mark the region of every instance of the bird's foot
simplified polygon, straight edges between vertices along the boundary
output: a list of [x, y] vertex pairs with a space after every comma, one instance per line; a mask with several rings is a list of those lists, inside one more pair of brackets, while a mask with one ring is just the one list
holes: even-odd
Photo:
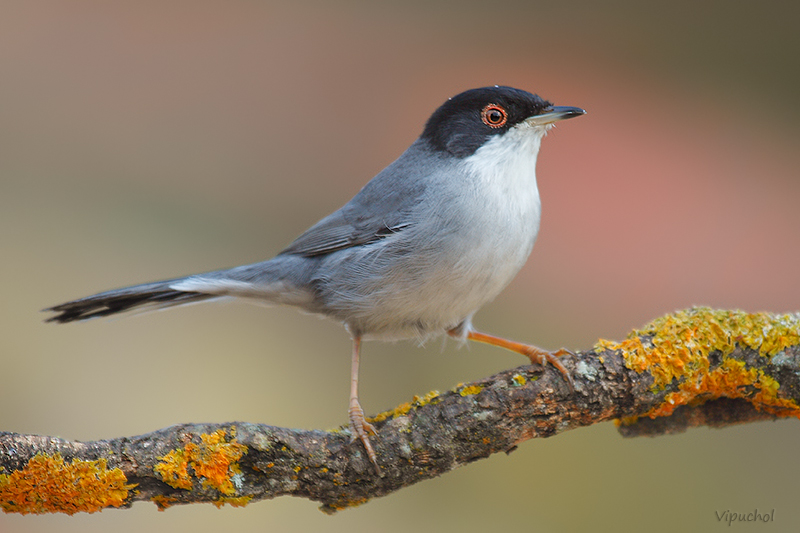
[[571, 375], [558, 358], [565, 355], [576, 355], [572, 352], [564, 348], [551, 352], [532, 345], [520, 344], [520, 353], [528, 357], [532, 364], [537, 364], [545, 367], [547, 363], [552, 364], [555, 368], [561, 372], [571, 389], [574, 391], [574, 383]]
[[[571, 351], [562, 348], [554, 352], [550, 352], [534, 346], [475, 331], [470, 331], [466, 334], [468, 339], [500, 347], [519, 353], [528, 357], [532, 364], [545, 366], [548, 362], [561, 372], [568, 384], [570, 389], [574, 391], [574, 382], [569, 372], [559, 360], [558, 357], [565, 355], [574, 355]], [[448, 333], [453, 336], [458, 336], [459, 332], [451, 329]]]
[[376, 454], [369, 439], [369, 434], [376, 435], [377, 433], [373, 425], [366, 420], [363, 410], [357, 400], [351, 400], [349, 411], [350, 430], [354, 441], [357, 437], [361, 441], [366, 451], [368, 457], [374, 467], [377, 474], [382, 478], [383, 474], [378, 464]]

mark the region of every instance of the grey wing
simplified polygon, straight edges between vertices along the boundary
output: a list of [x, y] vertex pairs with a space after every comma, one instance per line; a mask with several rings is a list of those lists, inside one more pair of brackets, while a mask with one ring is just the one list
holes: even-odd
[[408, 226], [409, 222], [396, 222], [381, 218], [359, 219], [359, 217], [347, 217], [344, 208], [323, 219], [300, 236], [279, 255], [290, 254], [311, 257], [328, 254], [343, 249], [355, 246], [368, 244], [400, 230]]
[[350, 202], [337, 211], [324, 218], [301, 235], [279, 255], [291, 254], [309, 257], [323, 255], [347, 248], [371, 243], [411, 226], [410, 216], [414, 207], [418, 204], [425, 188], [424, 183], [413, 171], [409, 173], [406, 167], [408, 152], [370, 181]]

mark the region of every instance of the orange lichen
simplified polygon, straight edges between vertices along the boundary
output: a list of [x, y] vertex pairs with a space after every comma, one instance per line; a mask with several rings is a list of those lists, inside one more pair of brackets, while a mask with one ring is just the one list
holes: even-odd
[[388, 419], [403, 416], [413, 409], [416, 409], [430, 403], [435, 403], [440, 393], [434, 390], [429, 392], [422, 397], [414, 396], [411, 402], [404, 403], [391, 410], [386, 411], [367, 419], [370, 422], [381, 422]]
[[233, 494], [235, 490], [231, 480], [231, 476], [242, 473], [237, 461], [247, 452], [247, 447], [234, 441], [226, 442], [224, 430], [219, 430], [210, 435], [201, 435], [202, 444], [198, 445], [191, 443], [186, 446], [187, 453], [191, 454], [193, 458], [192, 465], [198, 477], [204, 478], [203, 484], [216, 489], [225, 494]]
[[[619, 343], [603, 340], [598, 341], [597, 348], [621, 351], [627, 367], [638, 372], [648, 372], [654, 377], [654, 391], [662, 390], [677, 380], [677, 390], [666, 394], [663, 403], [645, 414], [653, 418], [670, 415], [679, 405], [695, 405], [705, 401], [722, 397], [747, 399], [756, 407], [781, 416], [800, 416], [800, 407], [792, 400], [778, 397], [779, 384], [759, 368], [748, 368], [746, 362], [730, 357], [738, 345], [757, 351], [762, 357], [770, 358], [791, 346], [800, 344], [800, 314], [775, 315], [764, 313], [749, 314], [741, 311], [718, 311], [707, 308], [693, 308], [659, 318], [639, 330], [633, 331], [626, 340]], [[720, 355], [721, 363], [712, 369], [709, 356], [714, 351]]]
[[71, 515], [77, 512], [93, 513], [110, 506], [117, 507], [123, 505], [128, 497], [128, 492], [137, 485], [128, 483], [125, 475], [120, 468], [108, 469], [106, 459], [87, 461], [75, 458], [67, 465], [59, 453], [51, 455], [40, 453], [33, 457], [22, 470], [15, 471], [10, 474], [0, 474], [0, 506], [6, 513], [37, 514], [59, 512]]
[[747, 398], [752, 396], [751, 388], [757, 385], [759, 377], [759, 370], [752, 368], [746, 368], [745, 362], [727, 358], [719, 367], [700, 377], [698, 382], [685, 381], [681, 383], [678, 391], [669, 393], [664, 397], [666, 401], [646, 414], [652, 418], [659, 416], [669, 416], [679, 405], [698, 404], [706, 400], [722, 397], [735, 398]]
[[218, 430], [211, 434], [200, 434], [201, 444], [190, 442], [182, 449], [176, 449], [159, 458], [161, 462], [155, 466], [155, 470], [161, 477], [163, 481], [173, 487], [188, 490], [192, 488], [192, 480], [189, 470], [190, 466], [196, 477], [201, 480], [203, 485], [213, 488], [226, 495], [235, 494], [232, 477], [241, 473], [238, 461], [247, 451], [247, 447], [238, 443], [233, 438], [228, 442], [225, 430]]

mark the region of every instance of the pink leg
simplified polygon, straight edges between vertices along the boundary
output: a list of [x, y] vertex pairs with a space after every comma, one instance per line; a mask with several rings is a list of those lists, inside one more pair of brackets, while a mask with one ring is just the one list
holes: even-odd
[[349, 413], [350, 429], [354, 439], [357, 438], [361, 441], [365, 448], [367, 455], [374, 466], [378, 475], [382, 476], [375, 452], [369, 440], [369, 434], [376, 434], [374, 427], [366, 420], [358, 399], [358, 383], [360, 351], [361, 340], [359, 336], [353, 337], [353, 347], [351, 369], [351, 381]]

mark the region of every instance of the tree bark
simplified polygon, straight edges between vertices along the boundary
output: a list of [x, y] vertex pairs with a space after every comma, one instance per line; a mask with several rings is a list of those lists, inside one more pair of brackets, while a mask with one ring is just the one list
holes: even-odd
[[721, 426], [800, 415], [800, 315], [751, 314], [697, 308], [661, 317], [618, 343], [600, 340], [594, 349], [560, 358], [575, 380], [573, 390], [554, 367], [521, 366], [472, 383], [462, 384], [447, 392], [429, 394], [371, 419], [378, 433], [371, 437], [383, 476], [377, 476], [359, 441], [353, 441], [345, 428], [334, 431], [304, 431], [242, 422], [179, 425], [138, 436], [88, 442], [70, 441], [58, 438], [0, 432], [0, 506], [7, 512], [93, 512], [108, 507], [127, 507], [136, 501], [152, 500], [161, 510], [178, 503], [209, 502], [219, 505], [240, 505], [284, 495], [301, 496], [322, 503], [322, 510], [331, 512], [362, 503], [498, 452], [509, 453], [529, 438], [550, 437], [567, 430], [615, 419], [623, 436], [651, 436], [682, 431], [691, 426]]

